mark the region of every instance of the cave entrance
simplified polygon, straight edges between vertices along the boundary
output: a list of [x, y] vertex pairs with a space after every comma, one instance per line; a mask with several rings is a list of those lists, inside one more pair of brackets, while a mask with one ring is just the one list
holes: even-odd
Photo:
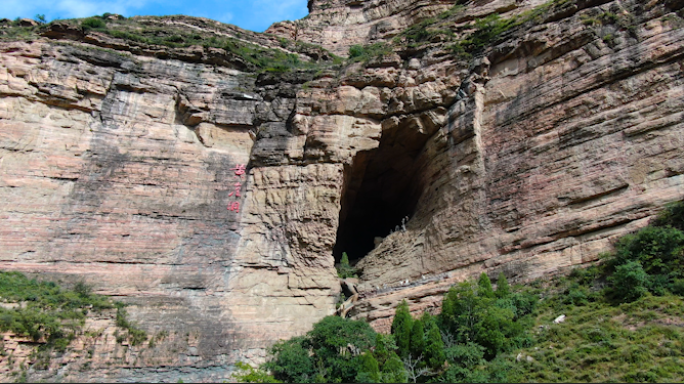
[[377, 149], [357, 154], [352, 165], [345, 169], [345, 182], [342, 198], [339, 224], [336, 243], [333, 252], [336, 262], [340, 261], [343, 252], [346, 252], [352, 265], [365, 256], [374, 249], [376, 236], [383, 238], [402, 225], [402, 219], [413, 216], [422, 190], [420, 183], [418, 157], [427, 137], [417, 141], [415, 137], [405, 137], [400, 141], [395, 139], [397, 131], [389, 135], [385, 132]]

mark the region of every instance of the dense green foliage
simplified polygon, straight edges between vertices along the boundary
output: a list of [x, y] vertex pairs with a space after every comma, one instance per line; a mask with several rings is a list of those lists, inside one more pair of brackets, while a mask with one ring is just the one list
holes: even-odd
[[92, 293], [91, 287], [82, 282], [77, 282], [72, 289], [63, 289], [53, 282], [30, 279], [18, 272], [6, 272], [0, 271], [0, 296], [7, 307], [0, 307], [0, 331], [11, 331], [16, 334], [30, 337], [35, 341], [43, 340], [47, 343], [43, 346], [43, 350], [51, 350], [64, 351], [77, 333], [81, 331], [89, 311], [100, 311], [117, 307], [117, 326], [127, 331], [133, 345], [141, 343], [147, 339], [146, 333], [127, 320], [127, 314], [122, 304], [112, 302], [109, 298]]
[[366, 322], [347, 320], [334, 316], [328, 316], [315, 325], [313, 329], [304, 336], [277, 343], [271, 350], [272, 359], [263, 366], [273, 374], [275, 378], [282, 381], [302, 383], [316, 381], [329, 381], [340, 380], [344, 382], [353, 382], [361, 372], [361, 366], [368, 366], [369, 362], [363, 363], [363, 358], [359, 351], [364, 351], [374, 347], [376, 340], [376, 334]]
[[34, 279], [30, 279], [18, 272], [0, 272], [0, 296], [5, 303], [17, 303], [14, 308], [0, 308], [0, 329], [22, 335], [28, 336], [37, 341], [43, 338], [51, 345], [62, 351], [73, 337], [74, 330], [83, 326], [85, 317], [89, 310], [99, 310], [112, 307], [112, 303], [102, 296], [92, 295], [83, 283], [76, 284], [75, 290], [64, 290], [52, 282], [39, 282]]
[[[669, 206], [650, 226], [619, 240], [613, 253], [604, 257], [601, 264], [584, 269], [576, 269], [567, 277], [536, 281], [529, 286], [510, 286], [503, 274], [499, 274], [495, 289], [486, 273], [476, 281], [465, 281], [451, 288], [444, 298], [440, 315], [423, 314], [418, 318], [412, 317], [406, 300], [398, 305], [389, 335], [376, 334], [363, 322], [327, 317], [305, 336], [278, 343], [271, 352], [271, 360], [257, 371], [264, 375], [270, 370], [275, 379], [291, 382], [565, 382], [647, 382], [684, 380], [684, 334], [680, 326], [684, 321], [684, 300], [677, 295], [684, 294], [682, 251], [684, 247], [684, 202]], [[566, 315], [564, 322], [553, 322], [560, 314]]]
[[605, 273], [610, 275], [608, 281], [612, 298], [617, 301], [632, 301], [641, 297], [648, 291], [656, 295], [662, 295], [668, 292], [681, 293], [684, 276], [684, 233], [681, 229], [684, 225], [684, 202], [668, 206], [652, 225], [641, 230], [636, 233], [625, 236], [617, 242], [615, 254], [608, 257], [605, 263]]

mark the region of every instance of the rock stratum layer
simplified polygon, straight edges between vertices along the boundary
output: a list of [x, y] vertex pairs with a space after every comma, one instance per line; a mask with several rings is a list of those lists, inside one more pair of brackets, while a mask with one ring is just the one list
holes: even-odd
[[[452, 32], [459, 38], [473, 32], [473, 21], [498, 12], [504, 18], [536, 16], [498, 37], [472, 57], [454, 54], [452, 43], [439, 37], [371, 59], [321, 71], [259, 74], [225, 50], [210, 47], [164, 48], [54, 25], [38, 39], [0, 42], [0, 267], [73, 282], [83, 278], [99, 292], [128, 302], [130, 317], [150, 333], [165, 332], [173, 336], [161, 341], [141, 359], [116, 359], [110, 342], [96, 343], [90, 370], [71, 373], [82, 380], [176, 380], [184, 375], [198, 381], [226, 378], [236, 360], [259, 362], [274, 341], [304, 333], [320, 318], [333, 313], [341, 289], [334, 267], [335, 261], [346, 250], [360, 271], [359, 297], [351, 316], [369, 321], [378, 330], [387, 330], [396, 305], [405, 298], [415, 312], [435, 308], [450, 285], [484, 271], [520, 281], [551, 275], [596, 260], [616, 237], [646, 225], [664, 204], [684, 198], [684, 34], [680, 1], [625, 1], [585, 0], [552, 2], [501, 0], [468, 2], [453, 12], [454, 1], [310, 1], [311, 16], [302, 21], [275, 24], [268, 32], [306, 44], [315, 43], [342, 55], [353, 45], [401, 39], [403, 29], [446, 11]], [[173, 17], [164, 23], [234, 36], [269, 49], [288, 49], [277, 37], [222, 29], [211, 23]], [[318, 58], [312, 47], [304, 61]], [[64, 368], [41, 376], [63, 375]]]

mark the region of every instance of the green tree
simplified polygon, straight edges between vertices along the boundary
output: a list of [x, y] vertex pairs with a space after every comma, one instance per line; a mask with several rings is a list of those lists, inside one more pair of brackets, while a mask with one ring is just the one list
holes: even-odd
[[482, 273], [478, 280], [478, 296], [482, 297], [491, 298], [495, 298], [495, 293], [492, 287], [491, 281], [486, 273]]
[[511, 293], [510, 288], [510, 286], [503, 272], [500, 272], [498, 276], [497, 282], [496, 297], [499, 298], [505, 298], [509, 297]]
[[410, 352], [413, 357], [417, 358], [422, 355], [423, 355], [425, 347], [425, 335], [423, 327], [423, 323], [420, 321], [414, 321], [410, 336]]
[[343, 252], [340, 263], [338, 269], [338, 277], [343, 278], [350, 278], [356, 276], [356, 270], [351, 266], [346, 252]]
[[382, 367], [381, 376], [381, 381], [384, 383], [406, 383], [408, 380], [408, 376], [404, 365], [398, 355], [392, 353], [388, 359]]
[[618, 301], [629, 302], [633, 301], [643, 296], [647, 292], [648, 276], [639, 261], [630, 261], [622, 265], [617, 266], [613, 275], [608, 277], [608, 282], [611, 286], [613, 295]]
[[276, 379], [286, 382], [299, 383], [304, 383], [309, 382], [316, 372], [314, 368], [314, 363], [312, 359], [309, 355], [309, 351], [301, 345], [305, 343], [305, 338], [301, 337], [296, 337], [289, 340], [277, 343], [271, 348], [270, 353], [273, 358], [264, 364], [264, 368], [272, 373]]
[[519, 327], [515, 325], [513, 321], [514, 315], [510, 309], [498, 307], [494, 305], [488, 305], [481, 313], [479, 320], [475, 326], [476, 329], [474, 341], [485, 347], [485, 358], [492, 359], [499, 353], [508, 350], [511, 345], [511, 339], [519, 335]]
[[374, 358], [373, 353], [367, 352], [360, 356], [360, 363], [361, 365], [358, 373], [356, 377], [356, 382], [363, 383], [376, 383], [380, 382], [380, 373], [378, 361]]
[[391, 332], [394, 336], [398, 350], [398, 354], [402, 359], [409, 355], [410, 349], [410, 341], [413, 322], [406, 300], [403, 300], [401, 304], [397, 306], [391, 328]]
[[334, 316], [327, 316], [314, 325], [313, 329], [307, 334], [303, 345], [312, 351], [314, 360], [320, 359], [328, 371], [328, 381], [340, 380], [344, 382], [354, 382], [360, 366], [360, 356], [355, 356], [353, 351], [348, 348], [351, 344], [352, 349], [362, 351], [375, 347], [376, 334], [367, 322], [361, 321], [349, 320]]
[[487, 378], [482, 376], [483, 374], [477, 370], [477, 367], [486, 363], [484, 358], [485, 348], [477, 344], [471, 343], [456, 345], [452, 347], [445, 349], [445, 358], [449, 363], [449, 367], [444, 376], [445, 382], [486, 382]]
[[47, 22], [44, 14], [37, 14], [36, 13], [35, 18], [40, 24], [45, 24]]
[[464, 281], [449, 290], [445, 299], [441, 316], [441, 322], [444, 328], [450, 333], [456, 336], [458, 341], [463, 342], [472, 341], [476, 339], [478, 330], [475, 325], [480, 321], [483, 304], [474, 284], [470, 281]]
[[376, 335], [375, 350], [374, 355], [379, 364], [382, 365], [396, 352], [397, 348], [395, 340], [393, 335], [387, 334], [377, 333]]
[[439, 328], [435, 324], [430, 326], [428, 331], [426, 344], [425, 347], [425, 352], [424, 356], [428, 364], [432, 369], [437, 370], [441, 368], [445, 361], [444, 346]]

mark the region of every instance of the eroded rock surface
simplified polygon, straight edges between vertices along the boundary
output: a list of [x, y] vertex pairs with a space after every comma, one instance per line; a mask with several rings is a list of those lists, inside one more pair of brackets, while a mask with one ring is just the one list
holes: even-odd
[[[473, 59], [454, 55], [448, 43], [438, 39], [364, 62], [321, 71], [255, 74], [225, 52], [201, 47], [166, 50], [133, 45], [101, 35], [61, 32], [33, 42], [0, 42], [0, 267], [73, 280], [83, 277], [98, 290], [130, 303], [131, 318], [150, 331], [182, 335], [159, 342], [149, 358], [132, 360], [97, 359], [81, 380], [106, 371], [112, 377], [177, 379], [189, 371], [194, 380], [226, 378], [235, 360], [261, 361], [274, 341], [304, 333], [320, 318], [332, 314], [341, 288], [333, 264], [346, 251], [361, 272], [352, 317], [368, 319], [377, 330], [387, 330], [396, 305], [406, 298], [414, 311], [436, 308], [448, 286], [482, 272], [522, 281], [553, 274], [597, 259], [616, 237], [646, 225], [664, 204], [684, 198], [684, 87], [683, 80], [684, 32], [678, 2], [578, 1], [546, 7], [536, 20], [499, 38]], [[269, 32], [301, 42], [319, 44], [341, 55], [352, 45], [390, 40], [408, 26], [452, 8], [454, 1], [314, 1], [307, 20], [274, 25]], [[472, 31], [472, 20], [497, 12], [508, 18], [538, 9], [544, 2], [495, 0], [467, 3], [452, 21], [458, 38]], [[246, 34], [240, 37], [274, 49], [274, 38]], [[596, 23], [607, 12], [626, 22]]]

